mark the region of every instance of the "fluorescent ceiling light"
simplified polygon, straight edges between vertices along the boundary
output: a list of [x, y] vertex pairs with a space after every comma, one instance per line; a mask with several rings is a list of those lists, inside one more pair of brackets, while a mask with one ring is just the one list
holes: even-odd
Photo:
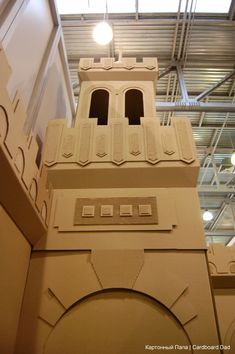
[[135, 0], [107, 0], [108, 13], [134, 13], [135, 11]]
[[[147, 13], [156, 12], [165, 12], [167, 13], [172, 12], [174, 13], [178, 11], [179, 1], [180, 0], [169, 0], [165, 1], [159, 0], [139, 0], [139, 12], [149, 12]], [[181, 7], [181, 11], [184, 11], [186, 3], [186, 0], [182, 0]]]
[[[61, 14], [79, 14], [100, 13], [106, 13], [106, 0], [88, 0], [75, 0], [56, 0], [57, 2], [58, 12]], [[135, 13], [135, 0], [107, 0], [108, 13]]]
[[231, 0], [197, 0], [196, 8], [196, 12], [205, 13], [228, 13], [231, 4]]
[[75, 0], [56, 0], [57, 2], [58, 12], [61, 14], [79, 14], [100, 13], [105, 13], [106, 10], [105, 5], [105, 0], [98, 0], [100, 1], [94, 0], [89, 0], [89, 3], [87, 0], [83, 1]]
[[[139, 12], [161, 12], [172, 13], [178, 12], [179, 0], [164, 0], [166, 1], [158, 0], [139, 0]], [[229, 11], [231, 0], [197, 0], [195, 12], [210, 13], [226, 13]], [[180, 11], [184, 13], [186, 5], [186, 0], [181, 0], [181, 6]], [[187, 10], [190, 10], [191, 3], [189, 1]], [[194, 3], [192, 9], [194, 11]]]
[[[101, 13], [106, 13], [106, 0], [56, 0], [57, 2], [58, 10], [60, 14], [78, 14]], [[138, 10], [139, 12], [160, 13], [176, 13], [178, 10], [179, 0], [139, 0], [138, 5], [139, 3]], [[231, 0], [197, 0], [196, 8], [195, 12], [210, 13], [228, 13], [231, 4]], [[135, 0], [107, 0], [108, 13], [135, 13]], [[185, 12], [186, 0], [181, 0], [181, 12]], [[188, 6], [188, 10], [189, 12], [190, 2]]]

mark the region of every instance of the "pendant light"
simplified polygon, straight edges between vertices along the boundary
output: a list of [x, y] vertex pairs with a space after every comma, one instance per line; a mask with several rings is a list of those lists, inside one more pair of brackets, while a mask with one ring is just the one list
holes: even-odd
[[100, 45], [106, 45], [110, 43], [113, 38], [113, 31], [111, 27], [107, 22], [106, 19], [108, 11], [107, 2], [107, 0], [106, 1], [106, 11], [104, 14], [104, 21], [98, 23], [93, 30], [93, 33], [92, 33], [94, 41]]
[[231, 156], [231, 164], [235, 166], [235, 152], [234, 150]]
[[234, 144], [230, 133], [229, 131], [229, 135], [232, 147], [233, 148], [233, 152], [232, 152], [230, 160], [232, 165], [235, 166], [235, 151]]
[[95, 41], [97, 43], [101, 45], [105, 45], [109, 43], [110, 43], [113, 37], [113, 33], [112, 29], [109, 24], [105, 21], [98, 23], [95, 27], [93, 31], [93, 38]]
[[211, 221], [213, 218], [213, 216], [212, 212], [211, 212], [207, 210], [205, 210], [203, 214], [203, 220], [206, 221]]

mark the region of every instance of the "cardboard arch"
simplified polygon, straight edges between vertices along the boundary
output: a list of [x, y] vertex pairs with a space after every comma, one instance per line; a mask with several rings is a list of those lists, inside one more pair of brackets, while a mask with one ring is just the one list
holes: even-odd
[[9, 128], [9, 124], [7, 111], [5, 109], [1, 104], [0, 107], [0, 140], [4, 142], [7, 136]]
[[231, 346], [231, 348], [234, 348], [235, 340], [235, 319], [233, 319], [229, 326], [228, 327], [228, 328], [225, 334], [224, 342], [226, 346]]
[[[142, 326], [154, 326], [153, 332], [156, 339], [157, 331], [161, 332], [161, 327], [165, 328], [168, 323], [172, 332], [172, 336], [176, 336], [179, 344], [184, 345], [192, 345], [189, 335], [179, 319], [169, 308], [148, 294], [134, 289], [120, 288], [109, 288], [99, 290], [91, 293], [83, 297], [74, 303], [60, 316], [50, 332], [44, 344], [44, 354], [50, 354], [55, 352], [59, 354], [63, 352], [63, 345], [68, 345], [73, 350], [81, 349], [73, 344], [84, 345], [79, 342], [79, 337], [84, 338], [87, 334], [86, 327], [91, 325], [95, 322], [92, 342], [94, 342], [94, 335], [99, 342], [100, 335], [104, 334], [104, 337], [114, 338], [115, 334], [120, 335], [121, 341], [121, 345], [124, 339], [124, 332], [129, 333], [129, 325], [133, 323], [137, 319], [143, 321]], [[145, 339], [146, 333], [141, 331], [141, 325], [138, 326], [139, 334], [135, 332], [136, 347], [139, 342], [136, 338], [139, 337], [148, 344], [149, 338]], [[73, 317], [75, 316], [78, 326], [78, 338], [73, 338], [74, 334], [73, 327]], [[117, 327], [122, 333], [112, 333], [112, 324], [109, 320], [112, 318], [117, 323]], [[128, 349], [128, 354], [140, 353], [137, 346], [135, 349]], [[172, 337], [164, 337], [165, 345], [169, 340], [169, 346], [172, 339]], [[66, 333], [70, 332], [69, 343], [65, 343]], [[82, 319], [84, 315], [81, 310], [84, 305], [85, 307], [86, 318]], [[109, 347], [109, 354], [118, 352], [118, 348], [113, 352]], [[102, 354], [105, 354], [107, 349], [102, 347]], [[60, 338], [63, 337], [62, 344], [62, 348], [60, 348]], [[80, 322], [76, 319], [81, 315]], [[147, 310], [146, 319], [145, 316], [145, 307]], [[89, 353], [96, 353], [90, 349]], [[82, 328], [85, 322], [85, 329]], [[112, 313], [109, 312], [111, 307]], [[87, 343], [90, 338], [86, 339]], [[98, 344], [99, 351], [101, 348]], [[146, 323], [145, 320], [151, 322]], [[142, 315], [144, 317], [137, 317]], [[109, 330], [111, 335], [109, 337]]]

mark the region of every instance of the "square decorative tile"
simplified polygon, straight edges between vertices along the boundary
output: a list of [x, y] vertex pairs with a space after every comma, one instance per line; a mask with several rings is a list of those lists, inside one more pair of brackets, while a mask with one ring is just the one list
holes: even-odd
[[95, 215], [95, 206], [93, 205], [85, 205], [87, 206], [83, 206], [82, 209], [82, 217], [94, 217]]
[[120, 216], [132, 216], [133, 214], [133, 209], [132, 205], [120, 205]]
[[101, 205], [101, 211], [100, 215], [102, 216], [106, 216], [111, 217], [113, 216], [113, 205]]
[[150, 204], [142, 204], [144, 205], [139, 205], [138, 210], [139, 208], [139, 216], [151, 216], [152, 214], [152, 208]]

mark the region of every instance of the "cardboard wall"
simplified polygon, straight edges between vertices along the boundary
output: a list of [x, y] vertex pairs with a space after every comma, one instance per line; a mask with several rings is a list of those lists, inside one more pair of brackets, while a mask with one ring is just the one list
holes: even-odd
[[235, 347], [235, 305], [234, 307], [235, 301], [235, 288], [231, 289], [215, 289], [214, 291], [215, 301], [217, 312], [220, 331], [222, 342], [225, 347], [231, 347], [233, 351]]
[[[161, 251], [127, 250], [119, 250], [105, 250], [54, 252], [35, 252], [31, 259], [30, 266], [17, 342], [16, 354], [25, 354], [25, 348], [31, 354], [73, 354], [78, 353], [101, 354], [141, 354], [145, 352], [145, 345], [170, 345], [175, 344], [187, 346], [191, 343], [199, 345], [218, 345], [218, 341], [214, 313], [204, 252]], [[212, 353], [220, 353], [216, 348]], [[199, 354], [204, 353], [198, 349]]]
[[31, 249], [29, 244], [16, 226], [2, 207], [0, 205], [0, 238], [1, 242], [0, 253], [0, 311], [1, 314], [0, 319], [0, 352], [6, 354], [13, 354], [18, 325], [19, 315], [20, 317], [21, 305], [26, 281]]
[[0, 16], [6, 6], [6, 4], [10, 1], [8, 0], [0, 0]]

